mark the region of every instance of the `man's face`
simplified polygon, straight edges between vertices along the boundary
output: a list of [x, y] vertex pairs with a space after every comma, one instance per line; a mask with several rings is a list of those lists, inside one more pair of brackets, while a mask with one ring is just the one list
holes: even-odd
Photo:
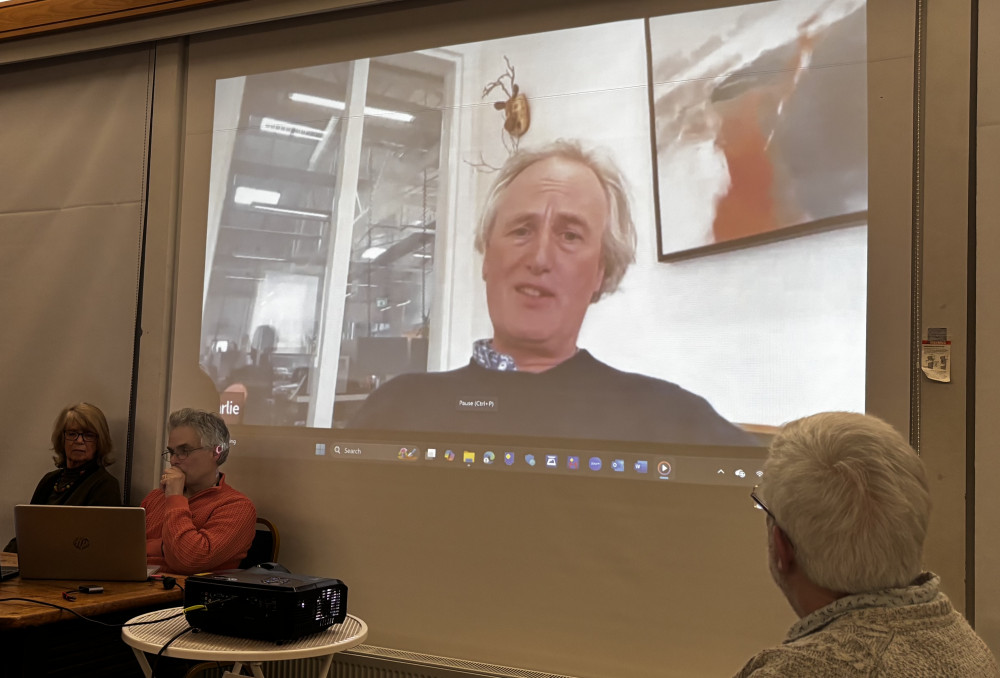
[[492, 230], [486, 244], [482, 272], [486, 287], [488, 306], [494, 330], [494, 347], [519, 359], [527, 356], [563, 360], [574, 354], [578, 334], [588, 307], [603, 281], [602, 242], [609, 210], [607, 200], [596, 175], [586, 166], [562, 158], [549, 158], [530, 166], [517, 176], [501, 196]]
[[195, 429], [187, 426], [180, 426], [170, 431], [168, 439], [168, 447], [172, 450], [182, 453], [171, 457], [170, 462], [171, 466], [179, 468], [184, 474], [186, 479], [186, 486], [198, 486], [202, 484], [213, 484], [218, 470], [213, 448], [202, 445], [199, 435]]

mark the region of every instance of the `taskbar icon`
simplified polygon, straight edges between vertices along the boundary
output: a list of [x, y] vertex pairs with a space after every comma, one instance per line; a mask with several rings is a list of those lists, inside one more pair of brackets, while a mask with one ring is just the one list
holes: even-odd
[[407, 447], [405, 446], [400, 448], [397, 454], [397, 459], [408, 461], [414, 461], [420, 458], [421, 449], [417, 447]]

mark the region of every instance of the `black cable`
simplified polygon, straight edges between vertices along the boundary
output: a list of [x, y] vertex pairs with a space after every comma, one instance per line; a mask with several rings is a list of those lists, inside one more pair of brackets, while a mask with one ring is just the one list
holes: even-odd
[[[119, 624], [114, 624], [87, 617], [67, 607], [45, 601], [16, 597], [0, 598], [0, 602], [18, 601], [46, 606], [68, 612], [85, 621], [91, 622], [105, 627], [119, 629], [135, 626], [156, 624], [183, 616], [189, 611], [208, 608], [204, 605], [199, 604], [184, 608], [178, 613], [165, 617], [152, 620]], [[155, 678], [156, 667], [160, 657], [170, 644], [186, 633], [200, 630], [195, 628], [188, 627], [175, 635], [162, 646], [156, 656], [151, 671], [151, 678]]]
[[183, 594], [184, 588], [175, 577], [160, 575], [152, 575], [149, 579], [149, 581], [160, 581], [165, 590], [171, 590], [176, 586]]
[[0, 602], [16, 601], [42, 605], [51, 607], [68, 612], [83, 620], [107, 627], [119, 629], [131, 626], [146, 625], [158, 623], [176, 618], [185, 615], [186, 611], [205, 608], [205, 605], [197, 605], [185, 608], [179, 613], [159, 619], [148, 621], [118, 624], [107, 623], [100, 620], [87, 617], [70, 608], [45, 601], [16, 597], [11, 597], [7, 598], [0, 598]]
[[168, 647], [176, 640], [185, 634], [197, 630], [191, 627], [189, 627], [179, 632], [169, 639], [160, 649], [154, 659], [151, 670], [150, 678], [155, 678], [157, 665], [161, 657]]

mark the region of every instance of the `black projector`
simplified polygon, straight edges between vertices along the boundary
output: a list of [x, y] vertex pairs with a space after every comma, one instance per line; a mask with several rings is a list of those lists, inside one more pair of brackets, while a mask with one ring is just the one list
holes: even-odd
[[318, 632], [345, 619], [347, 612], [347, 587], [341, 580], [300, 575], [254, 567], [244, 570], [231, 570], [187, 576], [184, 594], [184, 607], [205, 606], [185, 613], [190, 627], [217, 634], [272, 641], [280, 643]]

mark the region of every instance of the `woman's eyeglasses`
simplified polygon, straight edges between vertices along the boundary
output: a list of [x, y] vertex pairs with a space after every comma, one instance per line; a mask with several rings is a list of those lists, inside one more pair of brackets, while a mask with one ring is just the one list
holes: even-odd
[[98, 438], [97, 434], [89, 431], [71, 430], [64, 430], [63, 434], [64, 438], [67, 442], [73, 442], [82, 437], [85, 442], [95, 442]]

